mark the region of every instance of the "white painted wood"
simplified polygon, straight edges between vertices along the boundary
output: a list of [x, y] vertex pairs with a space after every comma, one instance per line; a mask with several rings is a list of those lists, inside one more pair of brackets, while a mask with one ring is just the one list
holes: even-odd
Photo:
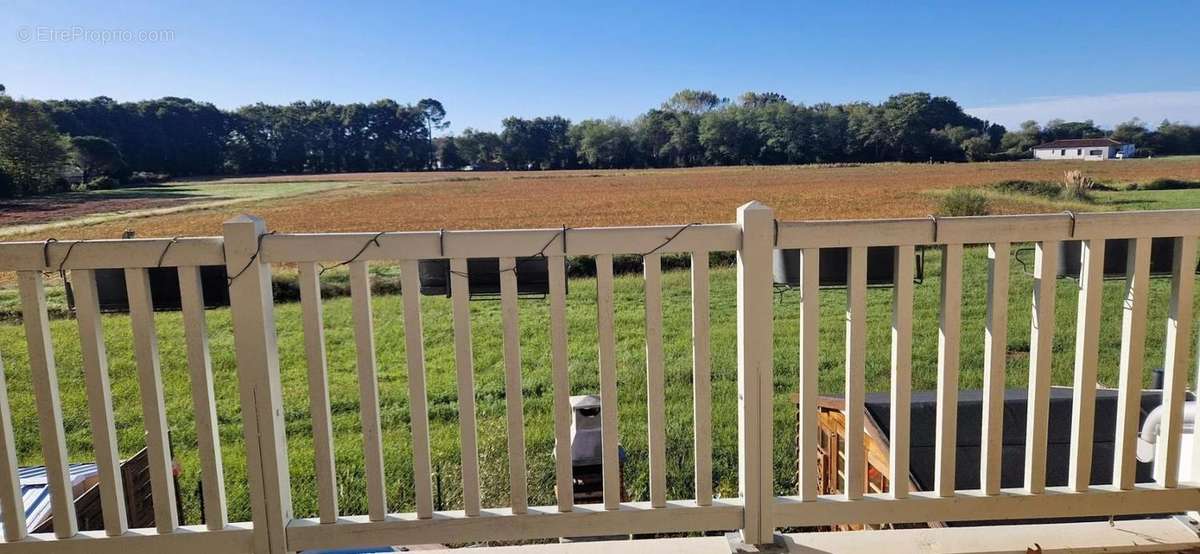
[[798, 424], [799, 470], [798, 481], [800, 498], [804, 500], [815, 500], [818, 492], [817, 471], [818, 448], [817, 399], [818, 395], [820, 314], [819, 283], [819, 248], [806, 248], [801, 251], [801, 275], [799, 341], [799, 393]]
[[432, 477], [426, 384], [421, 303], [419, 291], [419, 266], [417, 260], [406, 260], [401, 263], [401, 282], [404, 307], [404, 319], [411, 423], [413, 442], [413, 470], [417, 518], [428, 519], [433, 517]]
[[1001, 486], [1006, 361], [1007, 363], [1007, 340], [1009, 285], [1009, 266], [1010, 244], [1006, 242], [998, 242], [988, 245], [988, 288], [985, 327], [983, 398], [981, 428], [982, 432], [980, 481], [982, 490], [989, 495], [999, 494]]
[[708, 506], [712, 504], [713, 491], [712, 482], [712, 415], [710, 329], [710, 306], [709, 253], [705, 251], [691, 252], [692, 331], [694, 427], [695, 500], [698, 506]]
[[[313, 519], [295, 520], [288, 530], [289, 546], [298, 550], [338, 548], [387, 544], [442, 543], [485, 541], [512, 541], [545, 538], [669, 532], [689, 532], [738, 528], [742, 520], [742, 506], [734, 499], [727, 501], [717, 500], [710, 506], [699, 506], [691, 501], [672, 501], [664, 508], [653, 508], [649, 502], [622, 503], [617, 510], [609, 510], [602, 504], [580, 504], [571, 512], [559, 512], [557, 506], [531, 507], [526, 514], [515, 514], [505, 508], [483, 510], [478, 517], [468, 516], [462, 511], [439, 512], [436, 520], [418, 520], [410, 514], [392, 514], [385, 522], [370, 522], [360, 516], [344, 517], [336, 526], [323, 526]], [[653, 543], [647, 542], [646, 546], [653, 550]]]
[[914, 288], [915, 247], [911, 245], [897, 246], [894, 268], [894, 274], [891, 355], [891, 395], [889, 457], [889, 491], [893, 498], [902, 499], [909, 495], [909, 461], [911, 397], [912, 343], [912, 319]]
[[8, 542], [20, 541], [26, 537], [27, 529], [21, 489], [17, 471], [17, 447], [13, 433], [12, 414], [8, 396], [3, 360], [0, 358], [0, 516], [3, 520], [4, 540]]
[[865, 220], [819, 220], [815, 221], [779, 222], [778, 243], [775, 248], [798, 249], [863, 246], [892, 246], [898, 242], [924, 244], [933, 242], [933, 227], [929, 218], [905, 218], [899, 219]]
[[913, 491], [907, 499], [895, 500], [885, 493], [866, 494], [862, 500], [848, 501], [842, 495], [825, 495], [815, 502], [804, 502], [792, 497], [780, 497], [775, 504], [775, 516], [781, 526], [810, 526], [849, 523], [911, 523], [1102, 516], [1163, 513], [1185, 511], [1200, 504], [1200, 489], [1188, 487], [1165, 489], [1157, 486], [1139, 485], [1134, 490], [1120, 491], [1108, 485], [1094, 486], [1087, 492], [1075, 492], [1066, 487], [1047, 487], [1043, 493], [1032, 494], [1022, 488], [1003, 489], [999, 495], [988, 495], [981, 490], [959, 491], [952, 497], [939, 497], [935, 491]]
[[1127, 275], [1123, 305], [1121, 349], [1120, 353], [1117, 416], [1114, 445], [1113, 485], [1126, 490], [1134, 487], [1136, 472], [1136, 446], [1140, 412], [1144, 353], [1145, 349], [1146, 308], [1149, 285], [1150, 238], [1139, 238], [1130, 241], [1127, 253]]
[[1073, 216], [1065, 213], [1045, 214], [938, 218], [935, 242], [933, 222], [929, 218], [866, 220], [780, 222], [778, 248], [795, 248], [859, 246], [888, 246], [898, 244], [930, 244], [1053, 241], [1100, 238], [1108, 239], [1141, 236], [1197, 236], [1200, 232], [1200, 210], [1159, 210], [1104, 213], [1080, 213]]
[[772, 273], [775, 227], [774, 210], [755, 201], [738, 207], [737, 220], [742, 229], [742, 241], [737, 253], [739, 429], [739, 490], [745, 503], [745, 522], [742, 527], [742, 540], [748, 543], [759, 544], [771, 542], [775, 528], [770, 507], [774, 497], [773, 482], [773, 282]]
[[[629, 227], [587, 228], [570, 228], [564, 253], [562, 229], [480, 230], [461, 230], [406, 232], [390, 232], [378, 238], [379, 245], [362, 253], [358, 259], [362, 261], [408, 259], [502, 257], [522, 257], [541, 251], [571, 256], [592, 256], [604, 254], [648, 252], [658, 248], [657, 253], [686, 252], [697, 250], [728, 251], [737, 249], [741, 236], [739, 228], [734, 224], [702, 224], [690, 226], [672, 240], [672, 236], [680, 231], [680, 225]], [[375, 237], [377, 233], [334, 233], [312, 234], [273, 235], [264, 242], [264, 259], [271, 263], [318, 261], [348, 259], [359, 251], [363, 244]], [[41, 242], [36, 244], [37, 265], [41, 265]]]
[[1075, 214], [1076, 222], [1074, 237], [1078, 239], [1107, 238], [1194, 236], [1200, 235], [1200, 212], [1189, 209], [1113, 212], [1106, 213], [1086, 212]]
[[1058, 263], [1059, 245], [1058, 241], [1043, 241], [1036, 244], [1035, 254], [1030, 347], [1030, 375], [1028, 381], [1027, 425], [1025, 459], [1025, 487], [1032, 494], [1041, 493], [1045, 488], [1046, 461], [1051, 367], [1054, 329], [1056, 272]]
[[597, 280], [597, 315], [599, 376], [601, 403], [602, 447], [602, 473], [604, 506], [610, 510], [618, 509], [620, 502], [619, 448], [617, 405], [616, 356], [614, 325], [614, 310], [612, 256], [604, 254], [595, 257]]
[[1095, 407], [1101, 306], [1102, 302], [1105, 240], [1100, 239], [1082, 241], [1081, 254], [1081, 271], [1079, 282], [1080, 287], [1077, 312], [1075, 366], [1072, 411], [1072, 423], [1068, 486], [1075, 491], [1084, 491], [1090, 486], [1095, 424]]
[[1182, 435], [1184, 420], [1183, 415], [1192, 337], [1192, 318], [1193, 294], [1195, 278], [1197, 240], [1193, 235], [1175, 239], [1171, 291], [1165, 341], [1166, 345], [1164, 362], [1165, 374], [1163, 396], [1166, 412], [1160, 437], [1166, 441], [1165, 447], [1164, 472], [1159, 482], [1163, 487], [1172, 488], [1178, 486]]
[[68, 454], [66, 448], [53, 347], [51, 337], [43, 278], [39, 271], [21, 271], [18, 275], [23, 317], [29, 356], [31, 379], [38, 415], [39, 436], [51, 499], [56, 537], [69, 538], [77, 532], [76, 520], [68, 470]]
[[501, 295], [501, 309], [503, 341], [503, 353], [505, 368], [505, 388], [508, 442], [510, 493], [510, 505], [515, 513], [524, 513], [528, 505], [524, 429], [519, 316], [517, 301], [517, 273], [508, 269], [516, 267], [516, 259], [509, 257], [499, 259]]
[[943, 248], [941, 275], [941, 286], [938, 352], [938, 372], [936, 430], [935, 440], [936, 450], [934, 490], [939, 497], [952, 497], [955, 492], [955, 478], [957, 423], [959, 360], [961, 337], [961, 312], [963, 244], [946, 244]]
[[119, 452], [112, 408], [112, 399], [107, 356], [102, 328], [95, 275], [93, 270], [73, 270], [71, 274], [71, 284], [74, 295], [76, 318], [80, 334], [80, 347], [84, 369], [93, 446], [105, 529], [108, 536], [119, 536], [128, 530], [125, 502], [120, 466]]
[[573, 473], [571, 464], [570, 427], [572, 412], [569, 399], [570, 389], [568, 368], [569, 360], [567, 337], [567, 323], [565, 307], [566, 287], [565, 256], [553, 255], [547, 258], [549, 287], [549, 312], [551, 347], [551, 366], [553, 389], [553, 403], [555, 446], [555, 486], [557, 505], [559, 512], [571, 511], [573, 503]]
[[458, 398], [464, 509], [467, 515], [474, 516], [480, 514], [480, 493], [474, 387], [474, 373], [470, 314], [468, 267], [466, 259], [453, 257], [450, 262], [453, 319], [457, 376], [457, 392]]
[[1044, 554], [1056, 553], [1067, 554], [1114, 552], [1188, 552], [1200, 547], [1200, 539], [1180, 521], [1172, 518], [1082, 522], [1078, 523], [989, 525], [979, 526], [867, 530], [852, 533], [832, 532], [785, 534], [791, 552], [819, 553], [900, 552], [951, 554], [978, 554], [984, 552], [1035, 553]]
[[370, 279], [367, 262], [356, 261], [349, 264], [357, 370], [359, 389], [359, 405], [362, 428], [368, 511], [371, 521], [382, 521], [387, 512], [386, 480], [384, 470], [382, 438], [379, 409], [377, 371], [371, 302]]
[[213, 530], [222, 529], [227, 524], [226, 499], [222, 458], [209, 346], [200, 268], [196, 266], [180, 266], [178, 270], [190, 375], [191, 393], [196, 420], [198, 453], [201, 461], [201, 474], [205, 519], [208, 529]]
[[866, 316], [867, 304], [866, 299], [867, 247], [852, 247], [848, 256], [847, 306], [845, 314], [846, 323], [844, 392], [845, 396], [845, 495], [848, 500], [854, 500], [862, 497], [865, 487], [867, 461], [864, 443], [865, 411], [864, 404], [865, 396]]
[[185, 265], [223, 265], [225, 261], [222, 251], [222, 239], [218, 237], [178, 238], [163, 255], [164, 248], [170, 239], [124, 239], [79, 241], [65, 240], [48, 243], [41, 241], [13, 242], [0, 243], [0, 271], [22, 271], [26, 270], [51, 271], [78, 269], [92, 269], [111, 268], [115, 265], [127, 267], [158, 267], [162, 256], [162, 266], [171, 267]]
[[298, 267], [306, 355], [310, 413], [314, 445], [314, 459], [318, 497], [318, 508], [322, 523], [334, 523], [339, 514], [331, 412], [328, 388], [328, 375], [320, 281], [318, 268], [315, 263], [301, 263]]
[[666, 502], [666, 420], [665, 409], [666, 401], [663, 338], [661, 255], [655, 253], [643, 256], [644, 272], [647, 391], [648, 462], [650, 485], [650, 498], [653, 507], [664, 507]]
[[269, 265], [258, 255], [260, 242], [265, 243], [266, 226], [261, 219], [240, 215], [223, 224], [227, 257], [226, 267], [231, 277], [246, 268], [243, 273], [231, 282], [229, 288], [247, 464], [247, 477], [253, 525], [253, 549], [256, 553], [282, 554], [288, 551], [284, 531], [292, 516], [291, 488], [288, 461], [282, 397]]
[[136, 363], [146, 436], [156, 529], [161, 533], [171, 533], [178, 525], [178, 517], [173, 476], [173, 466], [169, 438], [169, 431], [164, 402], [163, 388], [148, 270], [141, 268], [126, 268], [125, 272]]
[[104, 531], [82, 531], [69, 539], [58, 539], [52, 534], [33, 534], [21, 541], [13, 543], [0, 543], [0, 553], [39, 554], [108, 554], [147, 553], [192, 554], [249, 554], [253, 552], [253, 531], [249, 523], [234, 523], [221, 530], [213, 531], [201, 526], [181, 526], [173, 533], [161, 534], [152, 528], [130, 530], [118, 537], [107, 536]]

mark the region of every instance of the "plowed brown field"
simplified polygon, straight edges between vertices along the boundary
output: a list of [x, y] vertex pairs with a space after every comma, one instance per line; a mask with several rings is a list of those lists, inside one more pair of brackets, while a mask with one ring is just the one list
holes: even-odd
[[[271, 228], [281, 231], [332, 231], [517, 228], [527, 227], [594, 226], [733, 221], [737, 205], [755, 199], [774, 207], [781, 219], [824, 219], [923, 216], [934, 211], [937, 199], [928, 192], [962, 186], [976, 186], [1007, 179], [1058, 180], [1069, 169], [1080, 168], [1098, 181], [1114, 183], [1143, 182], [1160, 177], [1200, 180], [1200, 157], [1108, 162], [1025, 162], [953, 164], [876, 164], [856, 166], [798, 166], [703, 168], [672, 170], [523, 172], [388, 173], [240, 178], [238, 182], [277, 182], [324, 181], [356, 183], [351, 187], [300, 196], [152, 216], [121, 219], [100, 224], [55, 229], [52, 234], [59, 238], [115, 238], [127, 227], [142, 237], [219, 234], [221, 222], [241, 212], [264, 217]], [[1039, 203], [1002, 200], [993, 204], [993, 211], [1004, 213], [1049, 211], [1056, 209]], [[5, 240], [41, 239], [45, 236], [22, 236]]]

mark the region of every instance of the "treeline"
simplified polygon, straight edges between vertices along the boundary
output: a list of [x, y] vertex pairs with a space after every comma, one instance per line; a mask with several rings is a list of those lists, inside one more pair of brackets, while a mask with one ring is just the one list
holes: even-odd
[[387, 99], [370, 103], [336, 104], [326, 101], [297, 102], [282, 106], [255, 104], [230, 112], [219, 110], [211, 104], [171, 97], [124, 104], [102, 96], [87, 100], [46, 101], [38, 103], [60, 132], [72, 136], [97, 136], [113, 141], [131, 168], [176, 176], [228, 174], [414, 170], [429, 167], [431, 156], [430, 123], [439, 129], [446, 114], [440, 103], [429, 98], [411, 106]]
[[1092, 121], [1074, 122], [1051, 120], [1043, 126], [1029, 120], [1013, 131], [965, 113], [954, 100], [919, 92], [894, 95], [881, 103], [817, 104], [809, 106], [793, 103], [778, 93], [745, 93], [734, 102], [707, 91], [683, 90], [661, 105], [630, 121], [615, 119], [589, 119], [574, 124], [560, 117], [506, 118], [499, 133], [466, 129], [462, 134], [438, 139], [438, 158], [442, 168], [524, 169], [666, 167], [864, 162], [940, 162], [1010, 160], [1030, 157], [1032, 145], [1063, 138], [1111, 137], [1137, 145], [1139, 156], [1200, 153], [1200, 127], [1164, 121], [1153, 131], [1136, 118], [1110, 131], [1098, 128]]
[[536, 169], [682, 167], [705, 165], [838, 163], [849, 162], [942, 162], [1006, 160], [1028, 157], [1030, 147], [1053, 139], [1109, 136], [1138, 145], [1138, 155], [1200, 154], [1200, 127], [1164, 121], [1153, 130], [1136, 119], [1106, 131], [1091, 122], [1027, 122], [1014, 131], [967, 114], [954, 100], [921, 92], [897, 94], [880, 103], [798, 104], [777, 93], [746, 93], [732, 101], [708, 91], [684, 90], [633, 120], [591, 119], [574, 122], [560, 116], [504, 119], [499, 133], [466, 129], [461, 134], [432, 138], [449, 125], [443, 105], [433, 98], [406, 105], [390, 99], [368, 103], [337, 104], [319, 100], [281, 105], [256, 104], [231, 111], [188, 99], [171, 97], [137, 102], [118, 102], [102, 96], [88, 100], [20, 101], [5, 96], [0, 85], [0, 197], [117, 186], [125, 183], [185, 176], [455, 169]]
[[371, 103], [336, 104], [325, 101], [297, 102], [282, 106], [259, 104], [223, 112], [211, 104], [173, 97], [122, 104], [104, 96], [86, 100], [18, 101], [4, 95], [0, 85], [0, 196], [17, 196], [118, 186], [125, 183], [188, 176], [421, 170], [436, 166], [433, 133], [449, 125], [439, 101], [429, 98], [411, 105], [385, 99]]

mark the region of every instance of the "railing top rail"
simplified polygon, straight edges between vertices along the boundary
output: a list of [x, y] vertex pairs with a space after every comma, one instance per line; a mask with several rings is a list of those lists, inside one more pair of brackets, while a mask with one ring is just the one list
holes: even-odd
[[99, 269], [116, 267], [129, 268], [145, 268], [202, 265], [224, 265], [223, 239], [219, 237], [203, 237], [167, 238], [75, 240], [68, 239], [40, 241], [0, 242], [0, 271], [56, 271], [62, 269]]
[[1106, 238], [1164, 237], [1200, 234], [1200, 208], [1148, 211], [1096, 212], [954, 217], [940, 217], [858, 220], [826, 220], [779, 222], [777, 246], [784, 248], [807, 248], [865, 246], [888, 246], [902, 244], [952, 244], [986, 243], [998, 241], [1017, 242]]
[[511, 230], [461, 230], [367, 233], [278, 234], [265, 238], [263, 244], [263, 259], [270, 263], [344, 261], [360, 253], [356, 261], [452, 258], [515, 257], [539, 255], [586, 255], [661, 252], [671, 252], [736, 250], [741, 243], [741, 230], [736, 224], [693, 224], [661, 226], [531, 229]]

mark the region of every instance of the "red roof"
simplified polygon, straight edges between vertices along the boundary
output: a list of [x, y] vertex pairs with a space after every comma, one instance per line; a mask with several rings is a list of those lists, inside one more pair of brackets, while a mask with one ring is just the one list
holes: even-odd
[[1090, 139], [1063, 139], [1037, 145], [1032, 148], [1037, 149], [1072, 148], [1097, 147], [1118, 147], [1124, 144], [1110, 138], [1092, 138]]

